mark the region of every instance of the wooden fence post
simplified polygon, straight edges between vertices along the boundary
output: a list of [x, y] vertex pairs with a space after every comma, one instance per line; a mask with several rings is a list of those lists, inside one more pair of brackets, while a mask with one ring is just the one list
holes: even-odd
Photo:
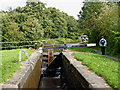
[[53, 49], [48, 49], [48, 66], [51, 64], [54, 59]]

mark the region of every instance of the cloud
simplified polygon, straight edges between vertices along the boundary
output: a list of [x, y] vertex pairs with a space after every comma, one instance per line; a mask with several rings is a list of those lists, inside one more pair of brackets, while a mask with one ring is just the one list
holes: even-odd
[[77, 20], [78, 18], [77, 14], [78, 15], [80, 10], [81, 10], [82, 5], [83, 7], [83, 3], [81, 3], [85, 0], [41, 0], [42, 2], [47, 4], [47, 7], [55, 7], [61, 11], [65, 12], [66, 13], [71, 16], [74, 16]]
[[[47, 4], [47, 7], [54, 7], [60, 10], [61, 11], [65, 12], [66, 13], [71, 16], [73, 16], [77, 19], [78, 19], [77, 14], [78, 16], [80, 9], [81, 11], [81, 7], [83, 6], [82, 2], [85, 0], [39, 0], [42, 2]], [[22, 7], [26, 5], [26, 1], [28, 0], [0, 0], [0, 10], [5, 10], [6, 11], [7, 10], [8, 11], [10, 6], [11, 8], [12, 6], [12, 10], [13, 9], [19, 6]]]
[[16, 8], [16, 7], [21, 6], [22, 7], [26, 5], [26, 0], [0, 0], [0, 10], [6, 10], [4, 11], [8, 10], [9, 7]]

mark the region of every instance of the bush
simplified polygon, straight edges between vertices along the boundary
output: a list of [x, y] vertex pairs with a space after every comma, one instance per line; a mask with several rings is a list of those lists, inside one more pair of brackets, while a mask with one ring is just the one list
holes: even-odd
[[114, 54], [120, 53], [120, 37], [116, 37], [115, 39], [114, 50]]

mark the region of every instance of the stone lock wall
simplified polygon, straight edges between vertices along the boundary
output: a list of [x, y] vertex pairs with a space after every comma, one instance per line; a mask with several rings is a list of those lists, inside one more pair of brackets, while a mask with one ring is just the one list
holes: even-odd
[[71, 63], [70, 65], [70, 60], [69, 62], [68, 57], [67, 59], [65, 55], [62, 55], [62, 67], [64, 67], [63, 70], [64, 75], [65, 79], [66, 84], [67, 82], [68, 87], [76, 90], [85, 88], [89, 88], [89, 84], [88, 83], [84, 78], [76, 69]]
[[30, 74], [28, 78], [24, 84], [22, 88], [38, 88], [38, 86], [41, 74], [41, 61], [39, 57], [38, 59], [34, 65], [34, 67], [32, 68], [34, 68]]
[[97, 75], [93, 72], [91, 72], [87, 66], [82, 65], [82, 63], [81, 62], [76, 60], [71, 54], [70, 52], [63, 52], [61, 58], [62, 56], [62, 66], [65, 79], [66, 84], [67, 82], [68, 87], [73, 89], [75, 90], [79, 90], [85, 88], [94, 90], [99, 89], [107, 89], [112, 90], [112, 89], [106, 82], [103, 78]]

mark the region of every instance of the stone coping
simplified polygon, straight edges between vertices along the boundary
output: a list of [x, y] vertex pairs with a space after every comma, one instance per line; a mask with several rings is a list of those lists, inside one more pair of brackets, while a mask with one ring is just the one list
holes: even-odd
[[26, 62], [21, 62], [22, 65], [20, 70], [15, 74], [13, 74], [15, 75], [11, 78], [6, 82], [2, 84], [0, 84], [0, 89], [3, 88], [22, 88], [25, 82], [29, 76], [30, 74], [33, 70], [37, 62], [40, 58], [40, 53], [38, 51], [34, 52], [31, 56], [30, 58], [29, 56], [30, 62], [30, 64], [27, 63], [29, 62], [24, 61]]
[[72, 67], [73, 65], [76, 69], [84, 78], [88, 83], [89, 84], [89, 88], [94, 89], [102, 89], [100, 88], [105, 89], [113, 90], [114, 89], [110, 87], [103, 78], [97, 75], [93, 72], [89, 70], [87, 66], [82, 65], [82, 63], [81, 62], [76, 60], [71, 54], [73, 53], [71, 52], [63, 52], [63, 54], [69, 61], [71, 65], [72, 63]]

